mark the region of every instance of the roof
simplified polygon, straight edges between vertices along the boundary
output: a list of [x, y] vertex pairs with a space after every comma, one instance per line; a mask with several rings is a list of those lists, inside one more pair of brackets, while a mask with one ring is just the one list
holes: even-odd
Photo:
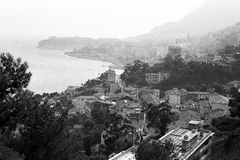
[[240, 81], [234, 80], [235, 81], [231, 81], [227, 83], [227, 85], [231, 85], [232, 86], [236, 84], [240, 85]]
[[66, 90], [67, 91], [73, 91], [78, 87], [76, 86], [68, 86]]
[[158, 105], [160, 104], [160, 101], [150, 93], [148, 93], [142, 96], [144, 102], [145, 101], [147, 104]]
[[202, 94], [200, 95], [211, 94], [208, 92], [188, 92], [188, 94]]
[[136, 158], [135, 159], [135, 154], [137, 146], [133, 146], [125, 151], [123, 151], [117, 154], [108, 160], [135, 160]]
[[94, 96], [79, 96], [74, 99], [98, 99], [98, 97]]
[[109, 104], [110, 105], [115, 104], [113, 102], [101, 100], [95, 100], [97, 101], [93, 101], [92, 104], [94, 103], [98, 103]]
[[196, 121], [192, 120], [187, 123], [191, 124], [195, 124], [195, 125], [200, 123], [200, 121]]
[[171, 95], [169, 94], [174, 95], [180, 95], [182, 93], [176, 88], [171, 89], [173, 90], [168, 90], [164, 93], [167, 94], [168, 94]]
[[228, 104], [230, 98], [222, 96], [223, 95], [217, 94], [211, 94], [209, 98], [209, 100], [211, 103], [215, 103]]
[[[190, 130], [179, 127], [169, 132], [165, 135], [159, 139], [160, 141], [164, 143], [165, 141], [166, 140], [170, 138], [173, 140], [173, 145], [174, 143], [176, 147], [175, 150], [176, 152], [180, 153], [180, 157], [181, 155], [183, 159], [188, 159], [202, 144], [203, 143], [204, 143], [206, 139], [215, 134], [209, 131], [205, 131], [204, 130], [203, 135], [200, 139], [200, 133], [200, 132], [193, 133]], [[184, 135], [187, 135], [191, 137], [196, 136], [198, 136], [199, 138], [197, 138], [197, 142], [193, 144], [191, 148], [187, 151], [186, 152], [182, 152], [182, 137], [186, 136]]]

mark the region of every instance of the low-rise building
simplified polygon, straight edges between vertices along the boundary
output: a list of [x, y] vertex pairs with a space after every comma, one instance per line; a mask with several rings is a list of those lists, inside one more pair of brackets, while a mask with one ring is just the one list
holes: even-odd
[[200, 100], [208, 100], [210, 95], [210, 93], [208, 92], [188, 92], [187, 95], [187, 100], [197, 101]]
[[174, 88], [174, 89], [166, 91], [165, 94], [165, 100], [170, 104], [174, 104], [174, 105], [182, 103], [181, 102], [181, 92], [176, 88]]
[[160, 73], [146, 73], [145, 78], [146, 81], [150, 84], [155, 84], [160, 83], [160, 82], [165, 80], [168, 79], [169, 75], [170, 77], [170, 73], [164, 73], [158, 72]]
[[235, 81], [228, 82], [225, 86], [224, 84], [224, 89], [228, 92], [230, 92], [231, 88], [240, 88], [240, 81], [235, 80]]

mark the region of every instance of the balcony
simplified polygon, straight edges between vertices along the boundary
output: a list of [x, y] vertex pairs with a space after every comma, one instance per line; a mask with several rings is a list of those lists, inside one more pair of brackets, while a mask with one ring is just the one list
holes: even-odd
[[208, 144], [203, 145], [200, 150], [201, 155], [208, 147], [209, 147], [210, 143], [206, 143]]
[[200, 160], [204, 160], [208, 158], [209, 154], [209, 151], [207, 154], [203, 154]]

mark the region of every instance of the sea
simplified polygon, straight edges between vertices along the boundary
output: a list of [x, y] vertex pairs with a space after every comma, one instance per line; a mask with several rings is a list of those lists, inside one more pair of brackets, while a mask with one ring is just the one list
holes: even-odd
[[[4, 52], [8, 52], [12, 54], [16, 58], [21, 58], [23, 62], [27, 62], [29, 66], [28, 72], [29, 70], [32, 74], [30, 82], [27, 88], [32, 91], [36, 94], [49, 93], [58, 92], [62, 92], [67, 89], [68, 86], [80, 86], [86, 82], [89, 79], [97, 78], [102, 73], [108, 70], [111, 63], [93, 60], [71, 57], [64, 54], [65, 50], [57, 50], [41, 49], [37, 48], [38, 41], [34, 40], [6, 40], [0, 39], [0, 53]], [[124, 71], [120, 69], [115, 69], [116, 74], [119, 75]]]

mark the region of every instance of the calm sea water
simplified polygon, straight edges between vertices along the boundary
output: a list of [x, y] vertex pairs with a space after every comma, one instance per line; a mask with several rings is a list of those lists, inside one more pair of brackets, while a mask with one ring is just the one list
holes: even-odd
[[[15, 58], [18, 57], [22, 58], [22, 61], [27, 61], [29, 65], [29, 71], [33, 73], [28, 89], [37, 93], [44, 93], [61, 92], [65, 90], [69, 85], [79, 86], [84, 83], [89, 79], [95, 78], [99, 76], [99, 75], [107, 70], [110, 63], [92, 60], [71, 57], [64, 55], [64, 51], [39, 49], [37, 47], [36, 49], [37, 43], [12, 41], [9, 43], [0, 43], [0, 52], [10, 52]], [[115, 70], [117, 74], [120, 74], [124, 71], [120, 70]]]

